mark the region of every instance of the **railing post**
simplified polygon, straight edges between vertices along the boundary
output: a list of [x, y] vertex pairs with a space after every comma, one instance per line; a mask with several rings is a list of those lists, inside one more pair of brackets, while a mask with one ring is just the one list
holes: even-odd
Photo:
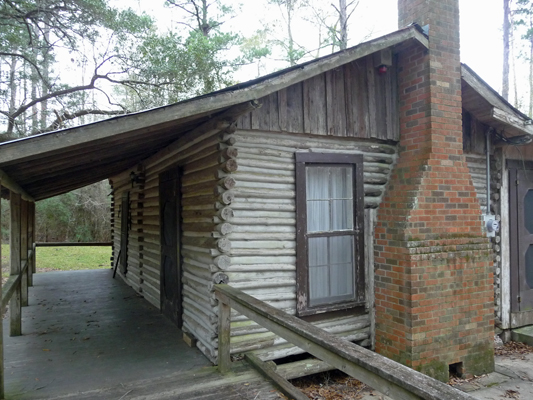
[[[20, 255], [21, 261], [20, 259], [21, 266], [24, 265], [28, 258], [28, 202], [22, 199], [21, 204], [21, 212], [20, 216], [21, 226], [20, 252], [21, 256]], [[29, 275], [28, 268], [27, 266], [21, 277], [21, 303], [22, 307], [28, 306], [28, 291]]]
[[230, 342], [230, 335], [231, 329], [230, 325], [231, 319], [231, 312], [230, 301], [227, 297], [216, 291], [216, 296], [219, 302], [218, 307], [218, 368], [222, 375], [231, 371]]
[[[4, 356], [3, 335], [3, 324], [0, 320], [0, 399], [4, 399], [4, 361]], [[0, 284], [0, 300], [2, 297], [2, 284]], [[0, 227], [1, 225], [1, 216], [2, 215], [1, 208], [1, 201], [0, 204]], [[3, 316], [4, 311], [3, 307], [0, 307], [0, 312]], [[0, 260], [2, 259], [1, 254], [1, 245], [0, 248]], [[0, 187], [1, 190], [1, 184]], [[1, 273], [1, 267], [0, 270]]]
[[32, 250], [32, 256], [28, 260], [28, 286], [33, 287], [33, 274], [35, 271], [35, 248], [34, 244], [35, 220], [35, 202], [28, 202], [28, 250]]
[[[21, 195], [10, 191], [10, 211], [11, 215], [10, 226], [10, 271], [11, 275], [16, 275], [20, 274], [21, 266]], [[19, 282], [10, 301], [9, 309], [10, 317], [10, 336], [19, 336], [22, 334], [21, 329], [21, 286]]]

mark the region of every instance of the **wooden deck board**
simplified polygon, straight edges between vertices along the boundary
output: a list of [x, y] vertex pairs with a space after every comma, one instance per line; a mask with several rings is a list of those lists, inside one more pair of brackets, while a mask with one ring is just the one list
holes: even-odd
[[110, 388], [93, 390], [81, 393], [74, 393], [51, 398], [48, 399], [67, 400], [103, 400], [111, 399], [134, 400], [157, 400], [161, 399], [206, 400], [214, 399], [225, 400], [238, 399], [242, 400], [253, 399], [262, 400], [281, 399], [279, 393], [273, 385], [248, 366], [239, 361], [236, 368], [228, 375], [220, 375], [216, 367], [210, 367], [196, 370], [192, 370], [182, 374], [174, 374], [156, 379], [139, 381]]
[[186, 346], [182, 339], [182, 333], [154, 307], [138, 295], [119, 278], [112, 280], [112, 270], [103, 270], [39, 273], [34, 276], [34, 287], [30, 288], [29, 306], [22, 309], [22, 336], [8, 337], [9, 327], [4, 328], [6, 398], [16, 400], [55, 399], [206, 399], [279, 399], [272, 386], [247, 366], [242, 365], [225, 377], [197, 350]]

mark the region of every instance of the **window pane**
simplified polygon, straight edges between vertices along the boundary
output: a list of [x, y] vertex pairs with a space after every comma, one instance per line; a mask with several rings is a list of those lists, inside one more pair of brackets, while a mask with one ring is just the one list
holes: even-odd
[[309, 238], [308, 244], [309, 254], [309, 305], [313, 306], [351, 300], [355, 298], [353, 254], [353, 236], [335, 236], [333, 237]]
[[309, 305], [314, 306], [322, 304], [329, 303], [329, 299], [328, 292], [329, 288], [328, 279], [328, 266], [320, 266], [318, 267], [309, 267]]
[[330, 263], [334, 264], [338, 264], [351, 263], [353, 259], [353, 242], [354, 238], [350, 234], [345, 236], [335, 236], [329, 238], [329, 259]]
[[331, 197], [334, 199], [353, 199], [352, 178], [352, 167], [329, 167], [330, 171], [331, 193]]
[[308, 242], [308, 246], [309, 258], [308, 262], [310, 267], [319, 266], [327, 266], [328, 262], [328, 238], [324, 237], [320, 237], [316, 238], [310, 238]]
[[331, 230], [335, 231], [338, 230], [353, 230], [353, 200], [332, 200], [331, 205], [331, 212], [332, 216], [331, 219]]
[[342, 264], [332, 265], [330, 272], [330, 302], [337, 301], [346, 301], [354, 299], [353, 270], [353, 264]]
[[319, 200], [307, 201], [307, 232], [324, 232], [330, 230], [330, 218], [329, 201]]
[[329, 199], [329, 172], [329, 168], [327, 167], [308, 166], [306, 169], [306, 174], [307, 178], [306, 185], [306, 190], [307, 200], [325, 200]]
[[353, 259], [354, 247], [353, 236], [337, 236], [329, 238], [329, 244], [330, 284], [330, 293], [331, 301], [344, 301], [354, 299], [354, 281], [353, 270], [354, 270]]
[[312, 299], [327, 299], [329, 290], [328, 277], [328, 238], [323, 237], [319, 238], [310, 238], [308, 244], [309, 258], [308, 262], [309, 268], [309, 289], [310, 305], [315, 304]]

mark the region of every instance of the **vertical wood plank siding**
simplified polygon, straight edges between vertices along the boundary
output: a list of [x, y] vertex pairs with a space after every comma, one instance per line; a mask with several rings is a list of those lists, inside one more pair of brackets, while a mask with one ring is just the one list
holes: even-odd
[[330, 136], [368, 138], [397, 141], [399, 137], [399, 128], [397, 114], [396, 71], [393, 65], [385, 75], [378, 75], [372, 57], [366, 57], [299, 83], [260, 99], [261, 108], [238, 118], [238, 128], [279, 132], [307, 133]]

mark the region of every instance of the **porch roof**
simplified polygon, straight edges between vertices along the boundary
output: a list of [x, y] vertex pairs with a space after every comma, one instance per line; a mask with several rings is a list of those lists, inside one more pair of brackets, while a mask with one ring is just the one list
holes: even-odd
[[51, 197], [105, 179], [129, 168], [165, 147], [199, 125], [216, 118], [233, 106], [263, 97], [276, 91], [375, 52], [411, 41], [416, 41], [427, 47], [427, 39], [416, 27], [412, 26], [331, 55], [286, 69], [267, 76], [205, 95], [167, 106], [117, 117], [86, 125], [42, 134], [0, 144], [0, 168], [35, 200]]
[[466, 64], [462, 64], [461, 68], [462, 80], [462, 96], [463, 108], [467, 110], [479, 120], [487, 125], [492, 127], [499, 131], [504, 131], [511, 136], [528, 135], [533, 135], [533, 121], [526, 115], [514, 107], [499, 94], [470, 68]]

